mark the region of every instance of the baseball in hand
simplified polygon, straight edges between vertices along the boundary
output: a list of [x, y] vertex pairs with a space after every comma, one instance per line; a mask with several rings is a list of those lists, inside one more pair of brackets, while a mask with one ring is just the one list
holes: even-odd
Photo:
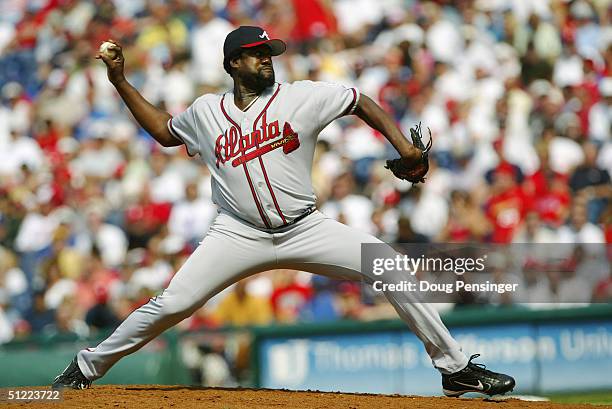
[[111, 59], [114, 59], [117, 55], [117, 45], [113, 43], [106, 41], [101, 44], [99, 48], [99, 52], [104, 55]]

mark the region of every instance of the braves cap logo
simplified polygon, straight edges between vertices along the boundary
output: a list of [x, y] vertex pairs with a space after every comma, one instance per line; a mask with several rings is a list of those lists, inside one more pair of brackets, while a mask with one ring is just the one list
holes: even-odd
[[263, 39], [265, 38], [266, 40], [270, 40], [270, 39], [266, 31], [262, 31], [264, 32], [258, 36]]

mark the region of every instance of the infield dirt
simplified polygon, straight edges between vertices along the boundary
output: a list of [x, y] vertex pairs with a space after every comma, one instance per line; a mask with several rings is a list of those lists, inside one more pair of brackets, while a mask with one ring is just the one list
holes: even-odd
[[73, 408], [77, 409], [96, 408], [138, 408], [146, 409], [169, 408], [214, 408], [225, 409], [288, 408], [311, 409], [318, 408], [333, 409], [337, 408], [348, 409], [372, 409], [419, 408], [436, 409], [440, 408], [463, 409], [489, 408], [502, 409], [530, 408], [539, 409], [565, 409], [574, 408], [589, 409], [612, 408], [612, 406], [598, 406], [583, 404], [563, 404], [547, 402], [530, 402], [511, 399], [502, 401], [482, 399], [359, 394], [319, 392], [300, 392], [280, 390], [205, 388], [181, 386], [143, 385], [99, 385], [87, 390], [79, 391], [70, 390], [64, 392], [63, 401], [54, 403], [30, 402], [0, 404], [0, 409], [9, 408]]

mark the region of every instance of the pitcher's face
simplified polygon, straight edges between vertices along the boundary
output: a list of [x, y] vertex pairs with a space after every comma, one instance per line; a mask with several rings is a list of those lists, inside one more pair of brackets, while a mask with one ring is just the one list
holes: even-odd
[[265, 45], [261, 45], [256, 47], [245, 49], [241, 54], [239, 58], [235, 60], [237, 76], [240, 77], [244, 84], [254, 89], [264, 89], [275, 84], [275, 75], [272, 62], [271, 51], [269, 47]]

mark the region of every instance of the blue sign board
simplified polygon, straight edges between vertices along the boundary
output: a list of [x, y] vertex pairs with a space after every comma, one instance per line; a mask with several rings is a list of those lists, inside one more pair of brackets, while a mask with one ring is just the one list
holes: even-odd
[[[371, 393], [441, 395], [441, 377], [434, 368], [420, 341], [411, 332], [407, 331], [327, 335], [296, 338], [264, 338], [259, 345], [261, 358], [260, 379], [261, 387]], [[608, 376], [612, 367], [612, 322], [585, 323], [541, 324], [517, 324], [456, 328], [450, 330], [468, 356], [475, 353], [482, 354], [475, 362], [482, 362], [492, 369], [513, 375], [517, 380], [516, 392], [547, 392], [604, 388], [612, 388], [612, 378]]]

